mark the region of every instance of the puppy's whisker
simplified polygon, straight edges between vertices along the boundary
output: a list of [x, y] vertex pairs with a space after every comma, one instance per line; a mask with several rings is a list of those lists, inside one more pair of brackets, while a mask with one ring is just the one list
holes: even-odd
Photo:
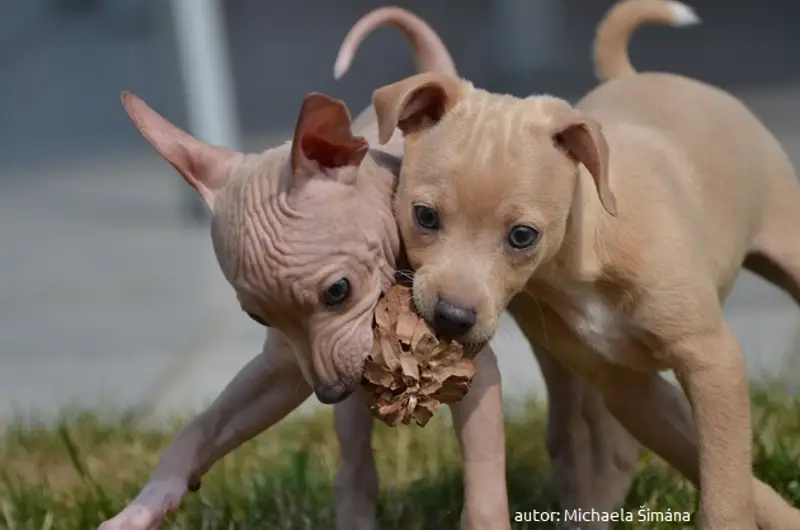
[[413, 273], [408, 272], [404, 271], [397, 271], [396, 273], [396, 277], [400, 280], [412, 280], [413, 282], [414, 277]]
[[398, 283], [407, 287], [411, 287], [414, 280], [414, 276], [413, 271], [403, 270], [396, 270], [394, 276], [394, 282]]

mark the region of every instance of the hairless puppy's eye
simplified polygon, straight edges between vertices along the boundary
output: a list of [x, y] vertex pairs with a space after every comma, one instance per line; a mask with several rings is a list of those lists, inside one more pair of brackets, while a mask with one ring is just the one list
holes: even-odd
[[422, 228], [428, 230], [438, 230], [440, 227], [440, 221], [438, 212], [434, 209], [428, 206], [420, 204], [415, 204], [413, 207], [413, 212], [416, 223]]
[[334, 308], [342, 304], [348, 297], [350, 293], [350, 282], [345, 278], [341, 278], [330, 285], [323, 291], [323, 300], [326, 307], [330, 308]]
[[252, 320], [261, 325], [265, 327], [269, 327], [268, 323], [262, 318], [255, 314], [250, 312], [246, 312], [246, 313]]

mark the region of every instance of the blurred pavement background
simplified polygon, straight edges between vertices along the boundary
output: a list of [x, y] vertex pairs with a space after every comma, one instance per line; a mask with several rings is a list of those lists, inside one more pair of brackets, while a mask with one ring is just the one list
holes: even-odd
[[[0, 423], [15, 413], [48, 417], [69, 405], [113, 410], [151, 402], [158, 414], [200, 407], [214, 397], [240, 367], [259, 350], [264, 331], [241, 313], [215, 262], [206, 223], [191, 217], [191, 190], [136, 132], [119, 104], [119, 92], [129, 88], [179, 126], [192, 128], [170, 3], [154, 0], [29, 0], [0, 2], [0, 310]], [[414, 72], [409, 46], [395, 30], [380, 30], [366, 42], [345, 79], [335, 83], [331, 68], [342, 37], [360, 16], [383, 2], [360, 0], [274, 2], [266, 0], [221, 1], [233, 77], [232, 87], [243, 148], [260, 151], [288, 138], [303, 96], [314, 89], [345, 99], [354, 115], [368, 103], [372, 89]], [[424, 17], [443, 36], [463, 74], [484, 88], [518, 94], [552, 92], [574, 100], [593, 85], [589, 50], [595, 25], [611, 1], [564, 0], [417, 0], [397, 3]], [[693, 29], [647, 28], [634, 38], [631, 55], [638, 68], [681, 72], [723, 86], [745, 99], [781, 139], [796, 164], [800, 164], [800, 70], [791, 51], [800, 47], [800, 4], [789, 0], [716, 2], [700, 0], [692, 3], [705, 23]], [[725, 309], [744, 347], [751, 376], [800, 388], [800, 311], [781, 293], [745, 272]], [[536, 363], [511, 321], [506, 320], [494, 343], [501, 360], [505, 390], [511, 400], [543, 390]]]

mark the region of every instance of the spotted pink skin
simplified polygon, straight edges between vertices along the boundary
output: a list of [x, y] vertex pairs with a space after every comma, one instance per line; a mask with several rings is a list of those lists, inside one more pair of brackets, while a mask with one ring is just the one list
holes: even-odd
[[[214, 251], [225, 278], [234, 289], [243, 310], [288, 337], [304, 377], [323, 402], [334, 402], [340, 399], [324, 397], [327, 390], [338, 387], [342, 398], [356, 387], [361, 377], [363, 364], [372, 347], [372, 313], [380, 295], [391, 284], [400, 243], [390, 203], [399, 165], [398, 159], [384, 152], [366, 151], [366, 142], [352, 143], [349, 114], [342, 103], [318, 94], [307, 96], [293, 141], [259, 154], [243, 154], [202, 143], [168, 122], [135, 96], [125, 92], [122, 102], [135, 125], [157, 150], [196, 189], [212, 213], [211, 232]], [[349, 282], [350, 292], [344, 303], [334, 309], [325, 306], [322, 292], [331, 284], [343, 278]], [[292, 149], [293, 144], [311, 147]]]

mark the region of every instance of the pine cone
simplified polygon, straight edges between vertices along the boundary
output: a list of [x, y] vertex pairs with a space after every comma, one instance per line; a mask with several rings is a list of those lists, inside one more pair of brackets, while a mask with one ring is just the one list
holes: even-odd
[[473, 348], [468, 351], [460, 344], [454, 341], [440, 341], [427, 323], [413, 311], [410, 288], [400, 285], [393, 285], [379, 302], [375, 310], [374, 341], [372, 352], [365, 364], [362, 386], [366, 389], [369, 399], [369, 407], [374, 416], [391, 426], [395, 426], [399, 423], [408, 424], [413, 420], [420, 426], [427, 424], [442, 403], [451, 404], [463, 398], [471, 384], [476, 370], [473, 358], [480, 348]]

